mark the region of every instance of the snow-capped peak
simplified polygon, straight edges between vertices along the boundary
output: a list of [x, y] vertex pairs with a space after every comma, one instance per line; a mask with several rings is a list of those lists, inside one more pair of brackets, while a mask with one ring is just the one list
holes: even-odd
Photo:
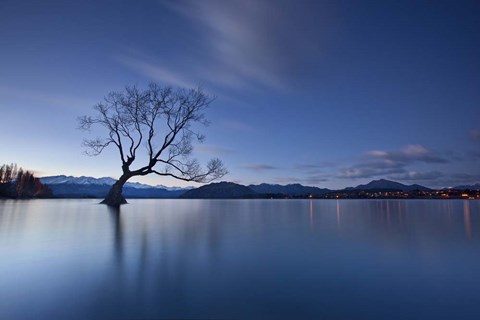
[[[98, 178], [83, 176], [78, 177], [61, 175], [55, 176], [40, 177], [41, 182], [48, 185], [61, 184], [69, 184], [92, 185], [107, 185], [111, 186], [115, 183], [116, 179], [109, 177], [104, 177]], [[180, 187], [169, 187], [162, 185], [158, 185], [154, 186], [137, 182], [127, 182], [124, 186], [139, 189], [146, 189], [148, 188], [165, 189], [170, 191], [187, 190], [191, 189], [195, 187], [188, 187], [184, 188]]]

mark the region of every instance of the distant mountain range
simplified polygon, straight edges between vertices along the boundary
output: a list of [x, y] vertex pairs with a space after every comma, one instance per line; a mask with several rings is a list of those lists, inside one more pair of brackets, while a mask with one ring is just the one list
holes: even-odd
[[[92, 185], [107, 185], [112, 186], [117, 180], [110, 177], [97, 178], [84, 176], [78, 177], [69, 176], [61, 175], [56, 176], [52, 176], [44, 177], [40, 178], [41, 182], [49, 185], [58, 184], [69, 184]], [[192, 189], [195, 187], [188, 187], [184, 188], [178, 187], [168, 187], [163, 185], [159, 185], [153, 186], [136, 182], [128, 182], [124, 185], [127, 187], [130, 187], [138, 189], [143, 189], [158, 188], [167, 190], [171, 191], [186, 190]]]
[[417, 190], [422, 191], [429, 191], [433, 190], [420, 185], [406, 185], [388, 180], [382, 179], [372, 181], [365, 185], [360, 185], [356, 187], [347, 188], [342, 190], [332, 190], [323, 188], [304, 186], [300, 184], [291, 184], [282, 186], [277, 184], [262, 184], [245, 186], [229, 182], [212, 183], [198, 188], [190, 190], [182, 194], [181, 198], [188, 198], [192, 199], [197, 198], [251, 198], [296, 196], [323, 195], [331, 193], [347, 193], [364, 191], [377, 192], [388, 192], [397, 191], [408, 192]]
[[462, 185], [454, 187], [453, 189], [462, 190], [475, 190], [479, 191], [480, 189], [480, 183], [477, 183], [473, 185]]
[[[83, 176], [79, 177], [60, 175], [39, 178], [41, 182], [49, 186], [55, 197], [68, 198], [102, 198], [107, 194], [111, 186], [115, 183], [115, 179], [108, 177], [96, 178]], [[193, 187], [182, 188], [178, 187], [168, 187], [161, 185], [153, 186], [136, 182], [127, 182], [124, 187], [123, 192], [125, 197], [130, 198], [177, 198], [185, 192], [193, 188]]]
[[[377, 192], [385, 192], [400, 191], [404, 192], [421, 191], [432, 191], [432, 189], [416, 184], [408, 185], [384, 179], [370, 181], [370, 183], [340, 190], [333, 190], [296, 184], [281, 185], [264, 183], [256, 185], [242, 185], [230, 182], [221, 182], [208, 184], [197, 188], [189, 187], [185, 188], [175, 187], [168, 187], [161, 185], [153, 186], [136, 182], [126, 182], [123, 191], [126, 198], [183, 198], [187, 199], [218, 198], [226, 199], [278, 197], [293, 196], [324, 195], [331, 193], [357, 193], [362, 191]], [[70, 198], [101, 198], [105, 196], [116, 180], [108, 177], [96, 178], [82, 176], [78, 177], [61, 175], [40, 178], [41, 182], [49, 186], [55, 197]], [[473, 185], [458, 186], [452, 189], [465, 190], [480, 190], [480, 183]]]
[[417, 184], [409, 185], [405, 185], [401, 183], [396, 182], [384, 179], [374, 180], [367, 184], [363, 185], [359, 185], [356, 187], [345, 188], [345, 190], [367, 190], [372, 191], [370, 190], [391, 191], [400, 191], [407, 192], [416, 190], [425, 191], [432, 191], [432, 189]]
[[289, 185], [269, 184], [263, 183], [258, 185], [249, 185], [248, 187], [254, 191], [259, 194], [283, 194], [296, 196], [300, 195], [311, 194], [323, 194], [328, 193], [333, 191], [325, 188], [312, 187], [308, 186], [304, 186], [300, 184], [287, 184]]
[[206, 185], [202, 186], [198, 188], [187, 191], [180, 196], [181, 198], [194, 199], [214, 198], [221, 199], [230, 198], [228, 199], [245, 198], [250, 198], [255, 196], [256, 192], [250, 188], [246, 186], [230, 182], [221, 182], [217, 183], [213, 183]]

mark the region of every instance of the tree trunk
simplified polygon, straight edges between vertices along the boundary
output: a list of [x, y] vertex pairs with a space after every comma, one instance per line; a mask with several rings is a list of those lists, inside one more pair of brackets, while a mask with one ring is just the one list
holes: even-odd
[[120, 205], [128, 203], [127, 202], [125, 198], [124, 198], [122, 194], [123, 186], [125, 183], [130, 177], [131, 176], [122, 175], [112, 186], [104, 200], [100, 204], [105, 204], [109, 206], [116, 207], [120, 207]]

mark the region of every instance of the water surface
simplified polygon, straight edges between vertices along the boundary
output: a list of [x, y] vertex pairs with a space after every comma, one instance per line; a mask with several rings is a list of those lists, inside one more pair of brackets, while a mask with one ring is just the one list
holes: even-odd
[[91, 200], [35, 200], [31, 201], [0, 201], [0, 319], [115, 319], [119, 318], [238, 319], [480, 319], [480, 201], [444, 200], [146, 200], [132, 200], [118, 212]]

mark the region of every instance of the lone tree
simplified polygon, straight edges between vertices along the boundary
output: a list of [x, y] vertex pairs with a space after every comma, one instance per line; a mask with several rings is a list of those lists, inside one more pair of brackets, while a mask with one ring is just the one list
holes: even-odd
[[[191, 158], [194, 141], [203, 142], [204, 136], [193, 130], [192, 125], [198, 123], [207, 126], [204, 111], [214, 99], [198, 88], [189, 90], [183, 89], [175, 90], [169, 87], [163, 87], [155, 83], [151, 83], [146, 90], [128, 86], [121, 92], [112, 92], [107, 95], [102, 102], [94, 106], [96, 116], [83, 116], [78, 119], [80, 129], [89, 131], [92, 126], [104, 127], [107, 133], [105, 138], [85, 139], [86, 154], [95, 156], [101, 154], [104, 149], [110, 146], [115, 146], [118, 150], [121, 162], [122, 174], [113, 185], [102, 203], [117, 207], [127, 202], [121, 193], [124, 185], [131, 177], [152, 174], [170, 177], [186, 181], [207, 182], [220, 178], [228, 173], [221, 160], [216, 158], [210, 160], [204, 169], [197, 160]], [[146, 148], [146, 155], [137, 160], [137, 151], [141, 146]], [[142, 162], [141, 166], [136, 164]]]

